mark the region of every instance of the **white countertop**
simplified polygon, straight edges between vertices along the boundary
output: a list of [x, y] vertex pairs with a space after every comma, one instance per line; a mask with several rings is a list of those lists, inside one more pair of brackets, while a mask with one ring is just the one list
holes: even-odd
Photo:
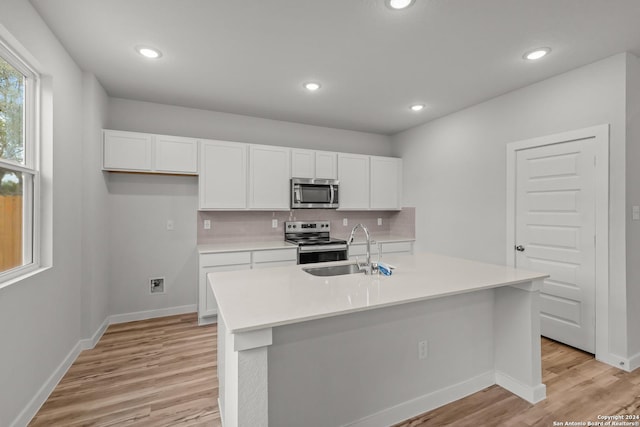
[[268, 250], [279, 249], [294, 249], [298, 246], [284, 241], [285, 240], [276, 240], [274, 241], [259, 241], [237, 242], [229, 242], [209, 244], [201, 244], [197, 246], [199, 254], [212, 253], [236, 252], [245, 251]]
[[218, 304], [218, 311], [231, 333], [245, 332], [372, 309], [470, 292], [524, 282], [546, 277], [545, 274], [515, 269], [503, 266], [487, 264], [429, 253], [421, 253], [413, 255], [386, 256], [383, 260], [398, 267], [391, 276], [355, 274], [329, 277], [317, 277], [302, 271], [302, 267], [350, 264], [345, 262], [300, 265], [268, 269], [209, 273], [208, 278]]

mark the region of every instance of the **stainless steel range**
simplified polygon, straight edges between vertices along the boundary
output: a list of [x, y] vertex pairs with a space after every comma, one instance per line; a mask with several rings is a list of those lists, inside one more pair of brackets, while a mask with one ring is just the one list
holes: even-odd
[[293, 222], [285, 222], [284, 228], [285, 232], [285, 241], [298, 245], [298, 256], [297, 260], [298, 264], [303, 264], [334, 261], [339, 261], [348, 259], [348, 247], [346, 241], [341, 239], [335, 239], [330, 237], [330, 221], [317, 221], [305, 222], [295, 221]]

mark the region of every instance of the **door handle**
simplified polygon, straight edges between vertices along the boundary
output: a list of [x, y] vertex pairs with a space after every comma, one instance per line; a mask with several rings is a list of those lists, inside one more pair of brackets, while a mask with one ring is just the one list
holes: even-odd
[[515, 246], [515, 250], [520, 252], [524, 252], [525, 250], [524, 246], [520, 245], [516, 245], [518, 246]]

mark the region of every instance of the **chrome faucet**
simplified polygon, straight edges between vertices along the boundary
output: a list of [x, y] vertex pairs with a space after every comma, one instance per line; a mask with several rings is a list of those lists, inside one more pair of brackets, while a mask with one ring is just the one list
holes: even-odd
[[358, 267], [361, 271], [364, 270], [365, 274], [370, 274], [374, 271], [376, 267], [371, 262], [371, 241], [370, 234], [366, 226], [360, 223], [353, 227], [350, 236], [347, 241], [347, 245], [351, 245], [354, 239], [355, 232], [359, 227], [363, 230], [366, 236], [366, 263], [362, 265], [358, 263], [357, 258], [356, 261]]

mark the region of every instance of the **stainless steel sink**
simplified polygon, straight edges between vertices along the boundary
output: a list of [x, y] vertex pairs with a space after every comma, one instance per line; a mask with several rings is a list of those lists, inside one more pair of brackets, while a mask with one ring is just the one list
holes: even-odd
[[352, 274], [364, 273], [364, 270], [361, 271], [356, 264], [347, 264], [345, 265], [330, 266], [318, 267], [311, 267], [303, 268], [303, 271], [315, 276], [334, 276]]

